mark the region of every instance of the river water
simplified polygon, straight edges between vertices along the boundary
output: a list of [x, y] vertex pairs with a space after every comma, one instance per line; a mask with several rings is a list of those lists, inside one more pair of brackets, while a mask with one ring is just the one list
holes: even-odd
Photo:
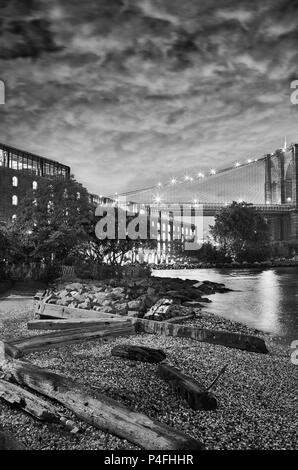
[[235, 321], [240, 322], [254, 328], [282, 337], [287, 341], [298, 339], [298, 267], [282, 267], [265, 270], [247, 269], [190, 269], [154, 271], [154, 275], [162, 277], [178, 277], [184, 279], [194, 279], [199, 281], [208, 280], [223, 283], [234, 291], [226, 293], [208, 296], [213, 302], [206, 305], [205, 310]]

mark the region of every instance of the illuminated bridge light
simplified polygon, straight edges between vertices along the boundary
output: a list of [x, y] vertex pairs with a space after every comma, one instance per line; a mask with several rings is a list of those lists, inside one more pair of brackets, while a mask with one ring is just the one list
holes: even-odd
[[216, 174], [216, 170], [214, 169], [210, 169], [210, 173], [211, 175], [215, 175]]
[[193, 182], [191, 181], [193, 181], [193, 177], [189, 177], [189, 181]]
[[161, 201], [161, 197], [158, 195], [154, 197], [154, 202], [156, 203], [160, 203]]
[[237, 161], [235, 164], [235, 167], [239, 167], [240, 165], [239, 161], [238, 163]]
[[160, 182], [158, 182], [157, 186], [160, 187], [162, 186], [162, 183]]
[[199, 172], [198, 175], [199, 178], [204, 178], [205, 175], [201, 172]]
[[252, 159], [248, 159], [247, 162], [248, 163], [252, 163]]
[[177, 179], [176, 178], [172, 178], [171, 180], [171, 184], [176, 184], [177, 183]]
[[185, 181], [189, 181], [190, 177], [187, 175], [185, 175], [184, 179]]
[[197, 204], [198, 202], [197, 198], [196, 200], [195, 198], [193, 201], [194, 204]]

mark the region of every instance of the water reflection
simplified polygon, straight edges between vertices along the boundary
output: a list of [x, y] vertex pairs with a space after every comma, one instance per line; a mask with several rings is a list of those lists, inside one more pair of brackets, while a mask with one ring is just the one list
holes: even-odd
[[205, 306], [206, 310], [217, 314], [229, 319], [239, 321], [259, 330], [270, 332], [288, 339], [298, 339], [298, 268], [280, 268], [265, 270], [219, 270], [215, 269], [193, 270], [174, 270], [156, 271], [155, 275], [203, 280], [207, 279], [216, 282], [222, 282], [235, 291], [224, 294], [211, 295], [212, 303]]

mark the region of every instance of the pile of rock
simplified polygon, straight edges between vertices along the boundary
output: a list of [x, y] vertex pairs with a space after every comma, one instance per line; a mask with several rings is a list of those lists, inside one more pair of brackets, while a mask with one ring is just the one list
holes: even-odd
[[218, 284], [207, 281], [200, 282], [188, 280], [152, 277], [151, 279], [98, 281], [94, 283], [75, 282], [58, 286], [47, 294], [47, 302], [52, 304], [116, 314], [158, 320], [163, 320], [178, 316], [190, 314], [189, 309], [199, 309], [204, 302], [211, 302], [211, 300], [202, 296], [212, 294], [216, 292], [224, 292], [228, 290], [222, 284]]

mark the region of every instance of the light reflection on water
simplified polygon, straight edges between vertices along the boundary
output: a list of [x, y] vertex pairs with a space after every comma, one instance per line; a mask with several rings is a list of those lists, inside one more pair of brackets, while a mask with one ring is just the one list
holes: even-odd
[[247, 269], [236, 270], [224, 269], [172, 270], [154, 271], [155, 275], [163, 277], [167, 276], [193, 279], [201, 281], [206, 280], [223, 283], [235, 291], [222, 294], [210, 295], [211, 303], [206, 305], [204, 309], [229, 319], [238, 321], [251, 327], [290, 339], [298, 339], [298, 267], [278, 268], [265, 270]]

